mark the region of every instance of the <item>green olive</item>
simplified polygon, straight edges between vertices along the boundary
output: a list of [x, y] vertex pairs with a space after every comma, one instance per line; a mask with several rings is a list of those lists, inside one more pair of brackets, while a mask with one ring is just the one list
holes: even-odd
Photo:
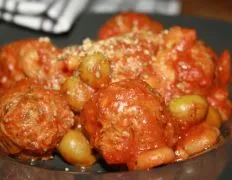
[[69, 130], [64, 136], [61, 141], [59, 145], [58, 150], [61, 155], [67, 162], [76, 166], [89, 166], [93, 164], [96, 160], [96, 158], [92, 155], [90, 146], [88, 141], [85, 137], [80, 130]]
[[95, 53], [87, 56], [82, 60], [82, 61], [79, 68], [80, 74], [81, 79], [86, 83], [92, 87], [95, 88], [100, 88], [109, 83], [110, 79], [109, 77], [110, 73], [110, 65], [108, 61], [102, 53], [98, 52]]
[[206, 117], [208, 110], [208, 103], [206, 99], [199, 95], [183, 95], [178, 98], [172, 99], [169, 104], [169, 109], [171, 113], [179, 123], [187, 125], [190, 125], [195, 124], [201, 121]]
[[208, 112], [205, 122], [210, 125], [214, 127], [220, 128], [222, 122], [222, 118], [220, 114], [217, 109], [211, 106], [210, 105]]
[[62, 91], [66, 94], [65, 95], [66, 100], [71, 108], [76, 112], [77, 112], [81, 111], [84, 105], [91, 97], [93, 93], [93, 89], [86, 84], [78, 77], [76, 77], [72, 76], [72, 77], [67, 78], [62, 87]]

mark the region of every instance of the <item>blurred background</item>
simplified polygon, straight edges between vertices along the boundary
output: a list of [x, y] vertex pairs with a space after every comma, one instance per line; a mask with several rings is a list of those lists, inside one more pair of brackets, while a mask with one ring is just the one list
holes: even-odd
[[36, 30], [39, 30], [56, 34], [64, 33], [69, 31], [74, 23], [80, 17], [87, 12], [98, 13], [116, 13], [122, 11], [133, 11], [152, 14], [153, 13], [169, 16], [184, 15], [188, 15], [219, 20], [227, 22], [232, 22], [232, 0], [0, 0], [0, 19], [14, 24]]
[[229, 22], [232, 22], [232, 0], [181, 0], [182, 4], [182, 8], [181, 13], [184, 15], [190, 15], [203, 17], [213, 19], [221, 20]]
[[118, 6], [119, 9], [124, 10], [131, 9], [144, 12], [152, 12], [167, 15], [188, 15], [201, 17], [220, 20], [230, 22], [232, 22], [232, 0], [93, 0], [89, 11], [100, 12], [108, 12], [115, 11], [114, 6]]
[[151, 13], [152, 12], [167, 15], [189, 15], [207, 18], [220, 20], [230, 22], [232, 22], [232, 0], [93, 0], [89, 11], [100, 12], [111, 12], [116, 10], [115, 7], [118, 6], [118, 9], [125, 10], [132, 9], [138, 11], [147, 12]]

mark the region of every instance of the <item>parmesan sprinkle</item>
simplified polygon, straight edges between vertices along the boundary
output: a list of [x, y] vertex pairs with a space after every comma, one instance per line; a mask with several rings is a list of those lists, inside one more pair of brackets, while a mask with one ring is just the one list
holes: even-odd
[[96, 75], [97, 78], [100, 78], [100, 72], [98, 70], [95, 75]]
[[[144, 69], [144, 66], [151, 65], [155, 62], [155, 53], [154, 49], [156, 48], [159, 43], [161, 37], [156, 37], [159, 36], [152, 33], [153, 32], [141, 31], [134, 31], [124, 35], [112, 37], [104, 40], [93, 41], [88, 38], [84, 39], [82, 45], [73, 49], [72, 47], [68, 48], [62, 53], [61, 57], [69, 55], [74, 55], [77, 57], [83, 57], [90, 56], [97, 52], [102, 53], [105, 57], [110, 63], [111, 70], [111, 74], [110, 74], [112, 82], [116, 82], [125, 79], [129, 77], [132, 78], [137, 78]], [[100, 78], [101, 75], [99, 71], [96, 71], [95, 74], [96, 78]], [[93, 72], [92, 68], [89, 68], [88, 71]], [[84, 58], [79, 58], [81, 62]], [[120, 21], [120, 19], [117, 20]]]
[[66, 172], [69, 171], [69, 168], [66, 167], [65, 170]]

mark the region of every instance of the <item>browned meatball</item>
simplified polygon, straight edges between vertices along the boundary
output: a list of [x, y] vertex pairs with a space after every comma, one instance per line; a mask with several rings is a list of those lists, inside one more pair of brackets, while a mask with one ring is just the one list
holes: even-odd
[[39, 158], [46, 159], [50, 158], [52, 152], [57, 146], [57, 145], [65, 133], [73, 126], [74, 122], [73, 114], [63, 97], [57, 92], [50, 90], [44, 90], [41, 86], [29, 81], [25, 80], [17, 83], [11, 88], [6, 91], [0, 99], [0, 150], [5, 153], [15, 156], [22, 159], [34, 159]]
[[[97, 149], [109, 164], [127, 164], [130, 169], [143, 169], [171, 162], [174, 160], [174, 153], [170, 147], [175, 143], [175, 136], [174, 129], [169, 119], [168, 113], [166, 113], [165, 107], [160, 97], [157, 93], [151, 91], [148, 86], [144, 82], [137, 80], [124, 80], [119, 82], [113, 83], [104, 89], [100, 89], [89, 102], [85, 105], [81, 115], [83, 125], [90, 139], [90, 143]], [[165, 156], [156, 155], [162, 152]]]
[[146, 15], [141, 13], [129, 12], [122, 12], [117, 14], [109, 19], [103, 24], [99, 30], [98, 34], [98, 38], [101, 39], [106, 39], [110, 37], [115, 36], [133, 31], [140, 30], [149, 30], [158, 33], [163, 30], [163, 25], [159, 22]]
[[145, 71], [141, 74], [141, 78], [149, 84], [154, 88], [165, 98], [165, 102], [169, 102], [173, 98], [186, 94], [198, 94], [203, 96], [207, 95], [209, 91], [212, 86], [214, 79], [214, 75], [216, 54], [201, 41], [197, 40], [196, 31], [193, 29], [189, 29], [178, 27], [171, 27], [168, 31], [164, 31], [160, 34], [159, 41], [159, 49], [155, 55], [156, 59], [152, 65], [152, 71]]
[[47, 88], [58, 89], [60, 88], [60, 84], [64, 82], [66, 75], [64, 62], [58, 60], [58, 56], [61, 51], [53, 45], [51, 41], [47, 38], [40, 38], [36, 39], [29, 39], [17, 41], [4, 45], [0, 50], [0, 88], [7, 88], [11, 86], [15, 82], [23, 79], [28, 78], [32, 79], [45, 85]]

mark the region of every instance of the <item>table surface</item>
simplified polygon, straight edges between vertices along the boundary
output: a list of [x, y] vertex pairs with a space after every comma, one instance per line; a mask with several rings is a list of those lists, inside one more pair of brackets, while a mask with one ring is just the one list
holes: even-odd
[[181, 0], [182, 2], [182, 14], [185, 15], [190, 15], [212, 19], [222, 20], [228, 22], [232, 22], [232, 0]]

